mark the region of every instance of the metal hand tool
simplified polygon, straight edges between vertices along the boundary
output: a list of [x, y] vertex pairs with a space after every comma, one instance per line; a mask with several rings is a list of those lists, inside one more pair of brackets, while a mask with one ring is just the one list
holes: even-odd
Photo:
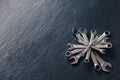
[[103, 38], [100, 42], [96, 43], [98, 44], [108, 44], [106, 43], [110, 42], [110, 38], [108, 37]]
[[77, 49], [70, 51], [66, 51], [65, 55], [68, 57], [69, 57], [78, 53], [82, 52], [84, 50], [82, 49]]
[[102, 53], [102, 54], [106, 54], [106, 49], [101, 49], [94, 46], [92, 46], [92, 48]]
[[107, 31], [105, 32], [100, 36], [98, 38], [95, 42], [95, 44], [99, 43], [101, 40], [110, 35], [110, 33], [111, 32]]
[[74, 61], [70, 63], [72, 64], [77, 64], [79, 60], [82, 56], [82, 54], [80, 53], [76, 55], [70, 57], [69, 60], [73, 60]]
[[91, 49], [89, 49], [86, 55], [84, 62], [87, 63], [89, 62], [90, 55], [91, 53]]
[[96, 69], [98, 72], [101, 68], [100, 64], [98, 63], [94, 54], [92, 50], [91, 53], [91, 57], [94, 64], [95, 71]]
[[78, 29], [77, 31], [74, 27], [72, 30], [72, 32], [75, 36], [76, 37], [78, 42], [83, 44], [86, 45], [87, 45], [83, 38], [80, 34], [79, 32], [78, 34]]
[[108, 72], [110, 71], [107, 69], [106, 70], [107, 66], [112, 67], [111, 63], [105, 61], [101, 58], [100, 57], [98, 54], [95, 54], [95, 56], [97, 60], [100, 64], [103, 71]]
[[89, 41], [87, 35], [87, 30], [86, 27], [83, 31], [80, 29], [78, 29], [78, 33], [80, 33], [83, 37], [85, 41], [85, 43], [89, 43]]
[[98, 44], [94, 46], [97, 48], [112, 48], [112, 44], [109, 42], [104, 45], [100, 45]]
[[78, 44], [80, 45], [78, 45], [70, 43], [68, 43], [67, 46], [68, 46], [68, 50], [70, 50], [78, 48], [80, 49], [83, 48], [83, 49], [87, 47], [83, 45]]

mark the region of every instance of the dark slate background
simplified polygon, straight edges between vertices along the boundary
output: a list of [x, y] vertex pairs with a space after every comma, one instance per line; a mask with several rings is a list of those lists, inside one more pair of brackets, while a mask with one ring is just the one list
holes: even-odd
[[[119, 43], [120, 37], [119, 33], [120, 29], [120, 0], [0, 0], [0, 80], [119, 80], [120, 78], [120, 41]], [[103, 58], [107, 61], [111, 62], [113, 66], [109, 73], [97, 72], [94, 70], [92, 62], [85, 64], [82, 59], [79, 64], [75, 66], [72, 66], [65, 56], [64, 54], [67, 49], [66, 48], [66, 44], [69, 42], [74, 42], [74, 37], [72, 36], [71, 29], [74, 28], [80, 28], [78, 27], [84, 28], [85, 26], [88, 30], [92, 29], [96, 29], [101, 35], [103, 31], [109, 30], [111, 33], [111, 41], [113, 44], [113, 48], [105, 55], [103, 55]]]

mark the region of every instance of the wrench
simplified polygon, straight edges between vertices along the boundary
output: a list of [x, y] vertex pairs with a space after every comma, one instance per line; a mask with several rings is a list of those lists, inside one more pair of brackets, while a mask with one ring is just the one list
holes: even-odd
[[98, 38], [95, 42], [95, 44], [99, 43], [101, 40], [110, 35], [110, 33], [111, 32], [107, 31], [105, 32], [100, 36]]
[[98, 63], [96, 58], [92, 50], [91, 52], [91, 57], [94, 64], [94, 67], [96, 71], [99, 71], [101, 68], [100, 64]]
[[74, 61], [70, 63], [73, 64], [77, 64], [79, 60], [82, 56], [82, 54], [80, 53], [74, 56], [72, 56], [68, 59], [70, 60], [72, 60]]
[[81, 52], [82, 51], [84, 50], [82, 49], [77, 49], [70, 51], [66, 51], [65, 55], [68, 57], [71, 57], [69, 56], [74, 55]]
[[89, 49], [86, 55], [86, 57], [84, 61], [86, 63], [90, 62], [89, 61], [89, 58], [91, 53], [91, 47], [90, 50]]
[[108, 37], [106, 37], [98, 43], [96, 44], [108, 44], [106, 43], [110, 42], [110, 38]]
[[94, 46], [97, 48], [112, 48], [112, 44], [109, 42], [104, 45], [100, 45], [98, 44]]
[[73, 28], [72, 31], [72, 33], [74, 33], [76, 37], [78, 42], [83, 44], [86, 45], [87, 45], [84, 40], [82, 36], [78, 33], [79, 32], [74, 29], [76, 28]]
[[68, 50], [71, 50], [77, 48], [81, 49], [82, 48], [83, 49], [87, 47], [83, 45], [78, 45], [70, 43], [68, 43], [67, 46], [68, 46]]
[[87, 29], [85, 28], [83, 32], [81, 29], [78, 29], [78, 33], [80, 33], [83, 37], [85, 41], [85, 43], [89, 43], [89, 41], [87, 35]]
[[92, 42], [97, 32], [96, 30], [92, 31], [94, 30], [89, 31], [91, 32], [91, 35], [90, 42]]
[[87, 45], [85, 41], [84, 43], [84, 40], [80, 34], [78, 33], [75, 34], [76, 37], [78, 42], [83, 44], [86, 45]]
[[110, 71], [106, 69], [108, 67], [106, 66], [112, 67], [111, 63], [105, 61], [101, 58], [100, 57], [98, 54], [95, 54], [97, 60], [100, 64], [103, 71], [108, 72]]
[[101, 49], [94, 46], [92, 46], [92, 48], [102, 53], [102, 54], [106, 54], [106, 49]]

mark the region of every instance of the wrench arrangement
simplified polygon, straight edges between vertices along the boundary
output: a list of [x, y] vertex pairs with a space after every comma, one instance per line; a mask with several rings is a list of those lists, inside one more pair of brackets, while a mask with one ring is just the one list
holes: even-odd
[[112, 48], [112, 44], [110, 42], [110, 33], [109, 31], [105, 31], [102, 35], [97, 35], [97, 31], [95, 30], [91, 30], [90, 33], [90, 38], [89, 40], [88, 34], [86, 29], [82, 30], [79, 28], [80, 29], [73, 28], [72, 30], [73, 36], [74, 34], [76, 41], [77, 39], [78, 44], [68, 43], [67, 45], [68, 49], [69, 50], [65, 52], [65, 54], [68, 58], [70, 60], [74, 60], [70, 63], [73, 64], [77, 64], [79, 62], [80, 58], [85, 57], [84, 62], [86, 63], [90, 62], [89, 61], [91, 57], [91, 61], [92, 60], [94, 65], [94, 69], [97, 71], [100, 71], [101, 70], [105, 72], [109, 72], [109, 69], [108, 71], [107, 66], [110, 67], [112, 67], [111, 63], [108, 62], [103, 60], [97, 53], [106, 54], [106, 49], [108, 48]]

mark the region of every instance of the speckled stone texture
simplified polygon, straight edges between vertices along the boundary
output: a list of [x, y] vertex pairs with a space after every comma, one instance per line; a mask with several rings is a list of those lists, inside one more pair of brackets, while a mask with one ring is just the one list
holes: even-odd
[[[0, 0], [0, 80], [119, 80], [120, 78], [120, 40], [120, 0]], [[74, 37], [72, 36], [71, 29], [74, 28], [80, 28], [78, 27], [84, 28], [85, 26], [88, 30], [92, 29], [96, 29], [100, 34], [104, 31], [109, 30], [111, 33], [111, 41], [113, 45], [113, 49], [109, 50], [108, 54], [103, 55], [104, 60], [108, 61], [112, 63], [113, 67], [114, 68], [110, 69], [110, 73], [97, 72], [95, 71], [94, 70], [92, 62], [85, 64], [82, 59], [78, 65], [74, 66], [71, 65], [64, 54], [67, 48], [66, 49], [66, 44], [69, 42], [74, 42]]]

